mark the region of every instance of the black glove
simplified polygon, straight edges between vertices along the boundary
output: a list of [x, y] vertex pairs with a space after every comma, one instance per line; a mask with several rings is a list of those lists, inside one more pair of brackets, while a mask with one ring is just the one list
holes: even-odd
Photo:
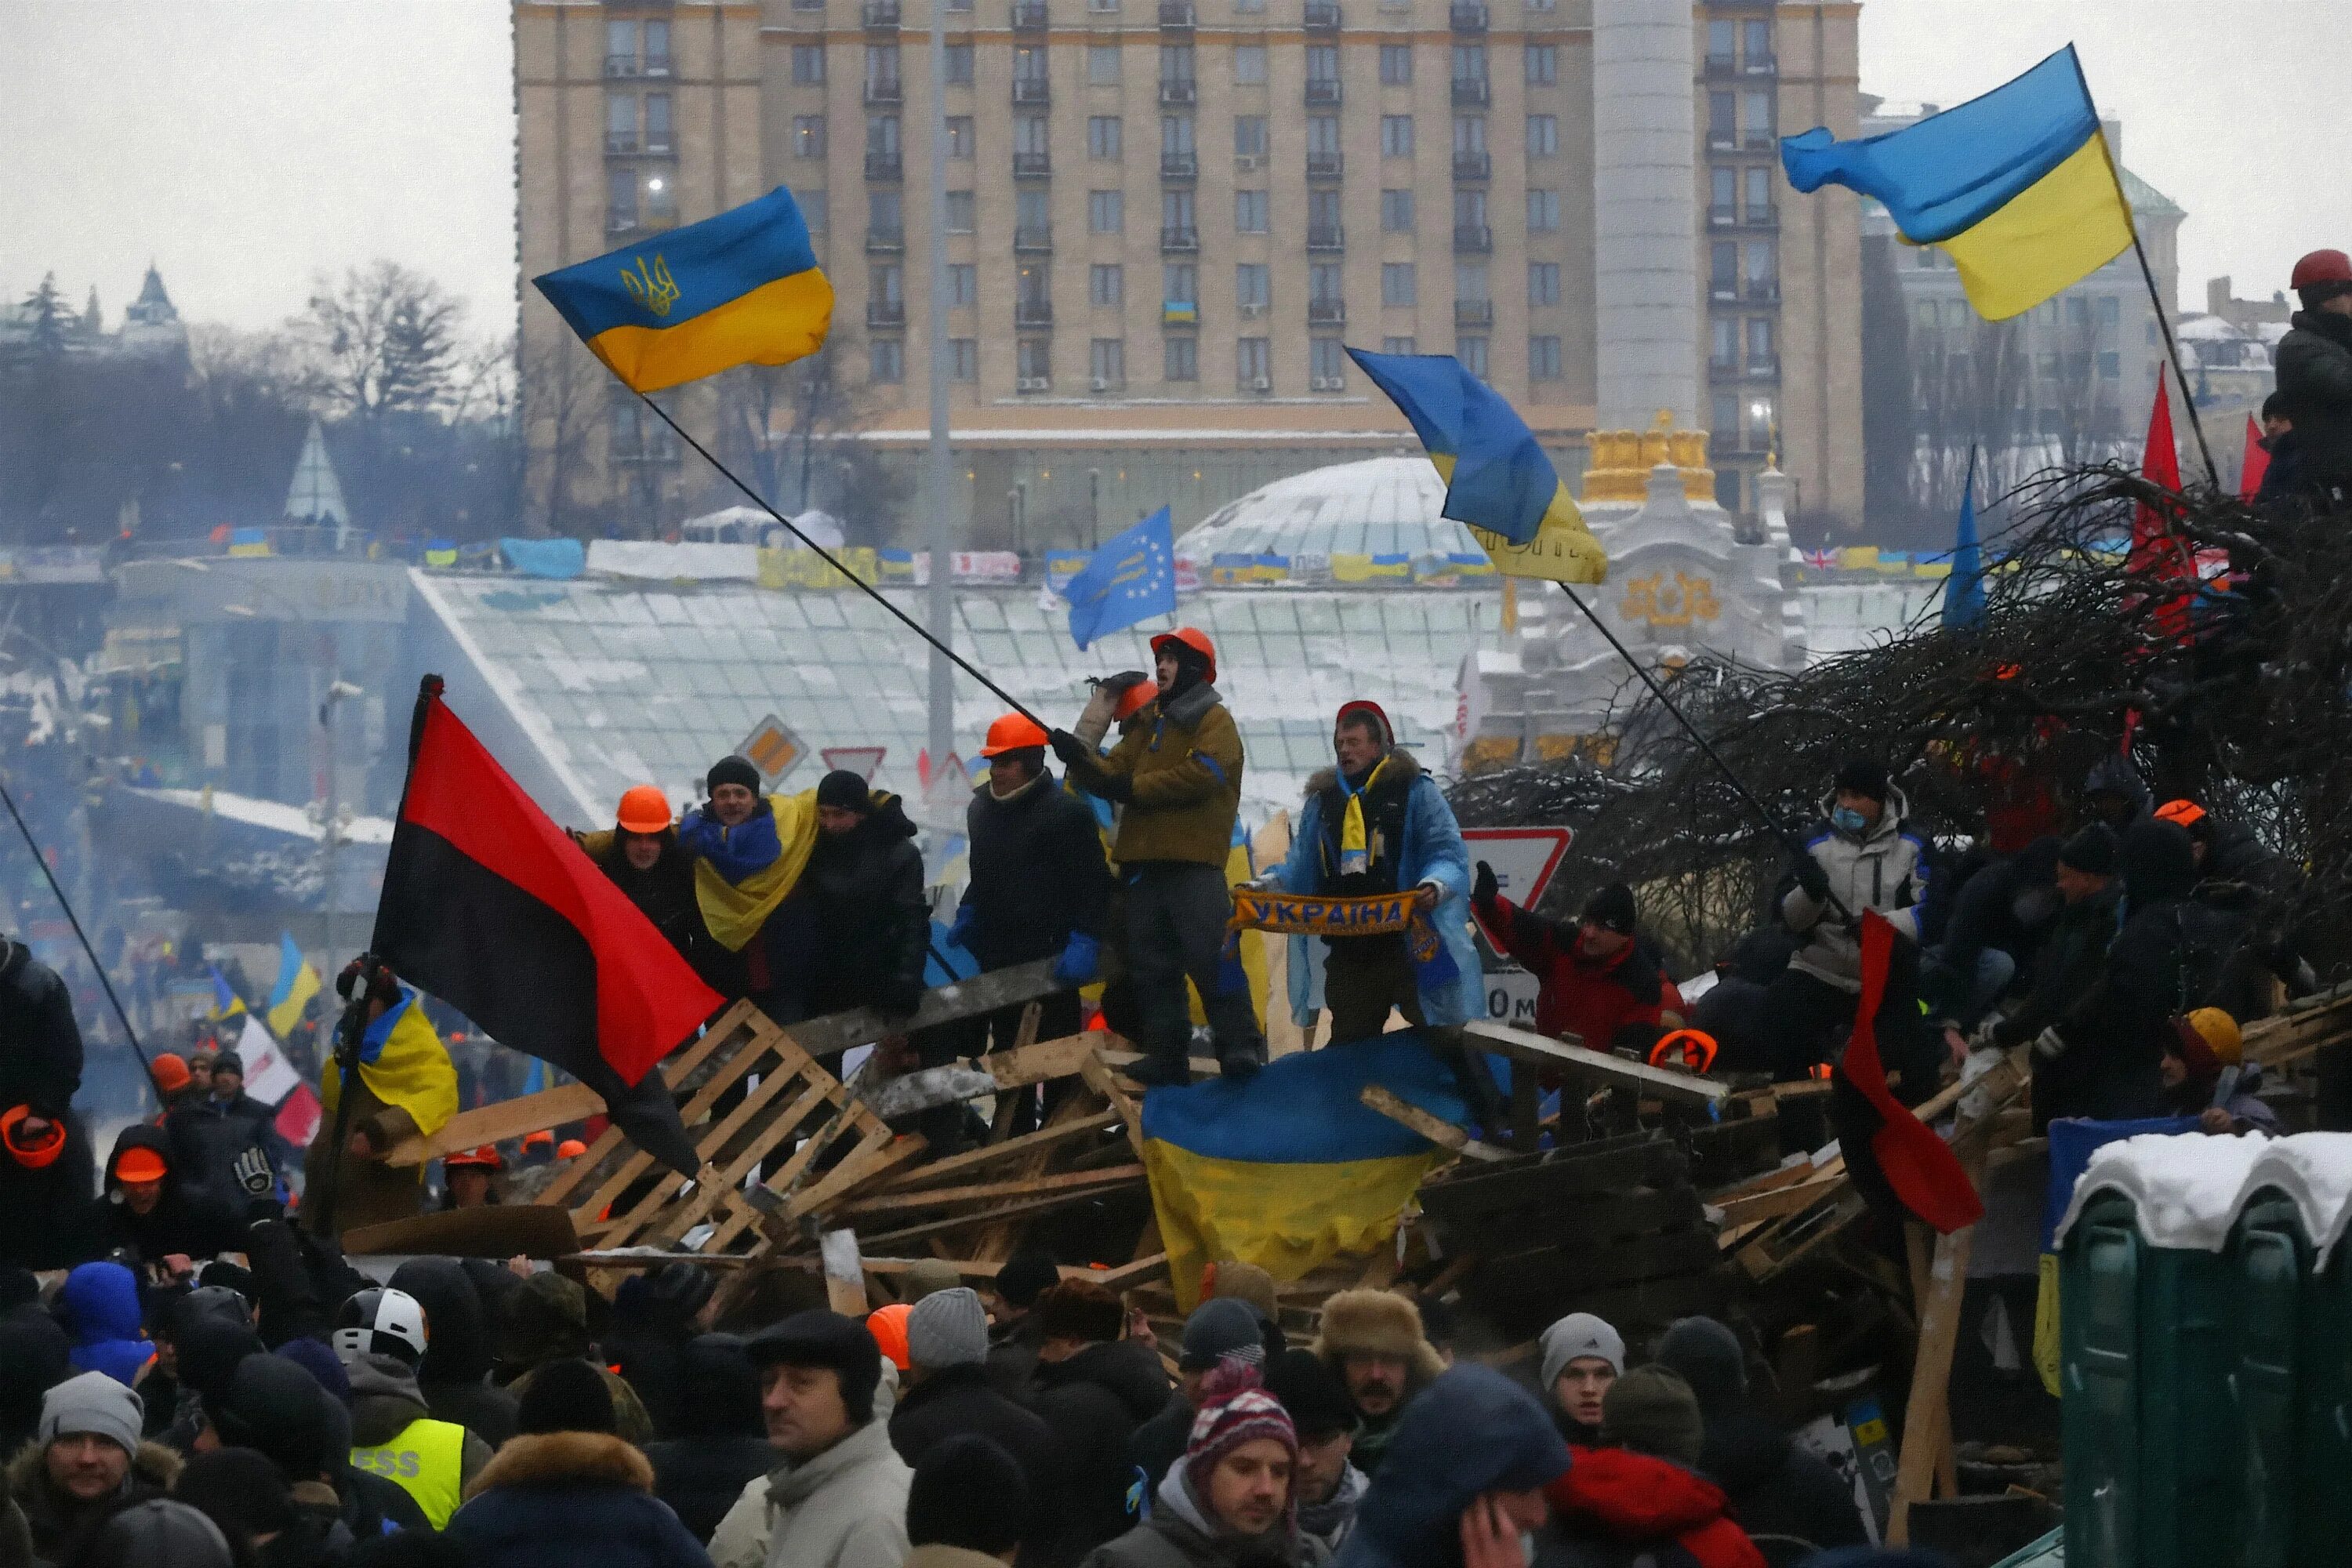
[[1472, 893], [1473, 903], [1482, 906], [1492, 905], [1499, 897], [1499, 881], [1489, 864], [1482, 860], [1476, 863]]
[[1089, 765], [1095, 761], [1093, 749], [1076, 736], [1064, 730], [1055, 729], [1049, 732], [1049, 742], [1057, 758], [1068, 767], [1081, 767]]
[[1102, 799], [1117, 804], [1125, 804], [1132, 799], [1133, 788], [1131, 776], [1125, 774], [1099, 773], [1080, 781], [1082, 787]]
[[1795, 867], [1795, 875], [1798, 884], [1811, 900], [1817, 904], [1825, 902], [1829, 899], [1831, 888], [1828, 876], [1824, 868], [1811, 855], [1798, 858]]
[[901, 1019], [910, 1016], [919, 1010], [923, 992], [919, 983], [894, 982], [886, 984], [875, 1002], [875, 1010], [887, 1017]]

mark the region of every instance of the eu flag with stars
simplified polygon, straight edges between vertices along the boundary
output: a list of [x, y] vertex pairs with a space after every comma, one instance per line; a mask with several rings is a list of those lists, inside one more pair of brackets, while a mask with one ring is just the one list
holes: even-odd
[[1068, 629], [1081, 650], [1100, 637], [1160, 615], [1172, 615], [1177, 609], [1171, 516], [1165, 506], [1099, 547], [1086, 565], [1059, 590], [1070, 605]]

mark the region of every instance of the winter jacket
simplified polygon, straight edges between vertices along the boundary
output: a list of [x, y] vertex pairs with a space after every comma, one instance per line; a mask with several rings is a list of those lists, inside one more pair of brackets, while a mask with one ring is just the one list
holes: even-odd
[[476, 1561], [509, 1568], [570, 1568], [589, 1561], [611, 1568], [709, 1568], [710, 1559], [669, 1509], [652, 1496], [653, 1468], [643, 1454], [607, 1433], [567, 1432], [519, 1436], [502, 1447], [470, 1489], [467, 1500], [450, 1521], [446, 1531], [471, 1549]]
[[572, 831], [572, 839], [688, 963], [702, 973], [717, 945], [708, 931], [696, 894], [692, 858], [680, 847], [675, 828], [665, 828], [659, 836], [662, 852], [650, 869], [640, 871], [630, 862], [615, 830]]
[[1123, 868], [1156, 861], [1192, 862], [1223, 868], [1226, 863], [1240, 799], [1245, 757], [1238, 730], [1213, 684], [1194, 684], [1173, 698], [1149, 704], [1108, 755], [1076, 769], [1081, 788], [1105, 776], [1127, 780], [1129, 786], [1113, 847], [1113, 858]]
[[84, 1062], [83, 1044], [74, 1015], [69, 989], [55, 971], [38, 961], [24, 944], [0, 935], [0, 1110], [22, 1104], [50, 1119], [65, 1117], [79, 1087]]
[[166, 1495], [183, 1465], [180, 1457], [158, 1443], [142, 1442], [134, 1454], [121, 1489], [113, 1495], [86, 1503], [53, 1487], [47, 1477], [45, 1446], [29, 1444], [7, 1461], [5, 1475], [6, 1492], [20, 1510], [30, 1534], [33, 1555], [43, 1563], [67, 1565], [119, 1507]]
[[737, 1435], [672, 1437], [646, 1445], [644, 1451], [655, 1468], [654, 1494], [676, 1511], [683, 1525], [698, 1540], [709, 1540], [738, 1499], [755, 1482], [761, 1482], [776, 1464], [777, 1454], [762, 1436]]
[[[380, 1158], [333, 1157], [331, 1152], [335, 1116], [326, 1117], [304, 1155], [305, 1192], [311, 1200], [304, 1213], [318, 1213], [316, 1195], [331, 1187], [337, 1189], [333, 1216], [338, 1234], [361, 1226], [413, 1217], [419, 1214], [423, 1199], [422, 1167], [404, 1168], [389, 1165]], [[363, 1074], [355, 1074], [353, 1084], [341, 1086], [341, 1092], [352, 1093], [351, 1127], [353, 1131], [365, 1131], [377, 1156], [419, 1131], [415, 1119], [406, 1109], [385, 1102], [368, 1088]]]
[[[2274, 1109], [2259, 1096], [2264, 1081], [2259, 1064], [2244, 1063], [2229, 1096], [2219, 1103], [2240, 1125], [2235, 1131], [2278, 1137], [2284, 1130]], [[2215, 1105], [2219, 1074], [2209, 1074], [2164, 1089], [2160, 1113], [2168, 1115], [2197, 1116]]]
[[1603, 959], [1586, 955], [1580, 927], [1548, 921], [1499, 897], [1477, 909], [1481, 919], [1510, 957], [1538, 977], [1537, 1029], [1553, 1037], [1573, 1036], [1594, 1049], [1609, 1050], [1620, 1029], [1637, 1025], [1657, 1026], [1663, 1011], [1681, 1012], [1681, 994], [1665, 976], [1661, 957], [1647, 938], [1637, 933], [1633, 941]]
[[899, 1568], [908, 1550], [904, 1516], [911, 1470], [892, 1447], [885, 1419], [878, 1415], [807, 1461], [784, 1460], [766, 1477], [751, 1484], [711, 1537], [710, 1556], [720, 1568]]
[[1749, 1533], [1795, 1536], [1823, 1549], [1866, 1543], [1867, 1538], [1851, 1486], [1822, 1458], [1796, 1443], [1776, 1426], [1753, 1411], [1742, 1409], [1708, 1415], [1699, 1471], [1720, 1486], [1741, 1529]]
[[1027, 1398], [1033, 1376], [1037, 1364], [1037, 1351], [1042, 1342], [1041, 1320], [1032, 1311], [1022, 1311], [1009, 1321], [992, 1323], [990, 1331], [990, 1349], [986, 1363], [992, 1383], [999, 1391], [1018, 1403]]
[[2189, 835], [2171, 822], [2147, 821], [2132, 826], [2122, 843], [2123, 924], [2106, 951], [2104, 970], [2097, 984], [2057, 1026], [2066, 1047], [2057, 1078], [2069, 1089], [2048, 1113], [2128, 1121], [2158, 1115], [2161, 1098], [2160, 1061], [2176, 1017], [2200, 1005], [2193, 955], [2227, 941], [2229, 919], [2189, 901], [2196, 874]]
[[1159, 1356], [1137, 1341], [1093, 1342], [1060, 1362], [1039, 1362], [1033, 1378], [1031, 1405], [1052, 1431], [1068, 1467], [1063, 1494], [1063, 1523], [1045, 1561], [1067, 1563], [1128, 1531], [1137, 1521], [1142, 1498], [1141, 1478], [1130, 1453], [1130, 1441], [1139, 1426], [1160, 1412], [1173, 1395]]
[[819, 1015], [882, 1004], [911, 1008], [920, 994], [930, 929], [921, 856], [912, 841], [917, 831], [896, 797], [889, 797], [850, 833], [836, 837], [821, 832], [793, 897], [812, 899], [814, 942], [805, 994], [810, 1013]]
[[[196, 1190], [183, 1178], [163, 1130], [147, 1123], [131, 1123], [119, 1132], [104, 1167], [101, 1194], [89, 1210], [90, 1245], [94, 1250], [126, 1249], [137, 1262], [154, 1262], [173, 1253], [201, 1260], [225, 1250], [243, 1250], [243, 1228], [235, 1208]], [[123, 1154], [133, 1149], [144, 1149], [164, 1160], [167, 1169], [155, 1206], [144, 1215], [135, 1214], [123, 1198], [115, 1173]]]
[[[1343, 886], [1339, 862], [1345, 804], [1335, 769], [1320, 770], [1310, 778], [1288, 856], [1272, 879], [1286, 893], [1341, 896], [1409, 890], [1425, 882], [1436, 885], [1441, 894], [1431, 918], [1456, 972], [1452, 982], [1420, 987], [1419, 999], [1427, 1026], [1456, 1026], [1486, 1015], [1482, 971], [1468, 921], [1469, 860], [1458, 825], [1436, 782], [1426, 773], [1412, 752], [1400, 747], [1390, 750], [1363, 800], [1375, 886]], [[1325, 941], [1303, 935], [1289, 937], [1288, 989], [1294, 1020], [1303, 1027], [1311, 1024], [1324, 1005]], [[1394, 842], [1388, 842], [1385, 824], [1395, 824]]]
[[1159, 1413], [1137, 1427], [1129, 1441], [1129, 1456], [1142, 1473], [1146, 1487], [1155, 1490], [1166, 1475], [1186, 1451], [1196, 1411], [1179, 1388]]
[[426, 1313], [430, 1332], [427, 1352], [417, 1372], [416, 1384], [432, 1415], [465, 1426], [494, 1449], [515, 1435], [519, 1405], [514, 1394], [488, 1382], [492, 1363], [491, 1342], [480, 1297], [462, 1266], [448, 1258], [415, 1258], [401, 1265], [392, 1275], [390, 1285], [416, 1298]]
[[974, 789], [966, 811], [969, 880], [960, 909], [971, 921], [962, 944], [985, 972], [1060, 954], [1074, 931], [1102, 940], [1111, 882], [1095, 816], [1086, 802], [1059, 786], [1050, 773], [1042, 773], [1006, 799], [998, 800], [985, 777]]
[[[449, 1508], [491, 1461], [493, 1448], [481, 1437], [457, 1424], [435, 1419], [410, 1369], [392, 1356], [363, 1352], [347, 1363], [351, 1389], [352, 1464], [396, 1482], [415, 1499], [436, 1529], [446, 1524]], [[448, 1466], [447, 1474], [436, 1471], [436, 1466]]]
[[274, 1110], [242, 1091], [228, 1101], [208, 1095], [174, 1108], [164, 1119], [164, 1130], [171, 1144], [171, 1163], [183, 1181], [211, 1202], [226, 1206], [241, 1205], [245, 1196], [232, 1168], [236, 1160], [248, 1149], [260, 1146], [278, 1169], [291, 1167], [291, 1151], [274, 1128]]
[[1621, 1448], [1573, 1449], [1570, 1468], [1545, 1489], [1555, 1517], [1538, 1540], [1536, 1568], [1765, 1568], [1765, 1559], [1745, 1531], [1729, 1517], [1725, 1492], [1713, 1482], [1671, 1461]]
[[100, 1371], [128, 1386], [134, 1386], [155, 1355], [155, 1347], [145, 1336], [137, 1279], [129, 1268], [110, 1260], [82, 1264], [71, 1269], [58, 1297], [58, 1311], [72, 1337], [71, 1363], [79, 1372]]
[[1463, 1568], [1458, 1522], [1463, 1510], [1481, 1494], [1496, 1489], [1524, 1490], [1544, 1485], [1568, 1466], [1570, 1453], [1535, 1397], [1496, 1370], [1473, 1363], [1449, 1368], [1407, 1405], [1391, 1453], [1358, 1507], [1356, 1523], [1336, 1560], [1339, 1568]]
[[2302, 448], [2303, 480], [2309, 486], [2321, 489], [2352, 485], [2352, 318], [2328, 311], [2297, 310], [2275, 350], [2276, 384]]
[[[1875, 825], [1858, 837], [1827, 825], [1835, 800], [1826, 797], [1821, 805], [1824, 820], [1809, 837], [1804, 848], [1828, 877], [1830, 890], [1857, 921], [1865, 910], [1876, 910], [1906, 939], [1919, 939], [1919, 910], [1930, 889], [1928, 856], [1926, 841], [1905, 828], [1908, 803], [1900, 790], [1890, 788]], [[1860, 993], [1859, 935], [1848, 931], [1827, 902], [1816, 903], [1801, 886], [1790, 888], [1780, 902], [1781, 916], [1791, 931], [1809, 938], [1791, 961], [1791, 966], [1850, 994]]]
[[[2026, 994], [1993, 1026], [1993, 1038], [2005, 1049], [2029, 1042], [2051, 1026], [2063, 1034], [2086, 1027], [2086, 1009], [2098, 994], [2108, 950], [2120, 926], [2121, 885], [2113, 882], [2107, 889], [2063, 908], [2034, 957], [2033, 979]], [[2074, 1115], [2083, 1097], [2084, 1063], [2034, 1057], [2033, 1116], [2038, 1130], [2053, 1116]]]
[[[996, 1392], [991, 1385], [984, 1364], [974, 1363], [938, 1369], [901, 1394], [887, 1424], [893, 1445], [910, 1467], [919, 1465], [926, 1453], [945, 1438], [968, 1433], [995, 1441], [1019, 1464], [1028, 1487], [1033, 1525], [1024, 1538], [1044, 1541], [1044, 1529], [1060, 1519], [1059, 1493], [1066, 1466], [1062, 1449], [1043, 1418]], [[1044, 1558], [1033, 1555], [1024, 1561], [1043, 1562]]]
[[1370, 1483], [1367, 1475], [1349, 1462], [1344, 1466], [1340, 1480], [1332, 1496], [1320, 1505], [1301, 1505], [1297, 1511], [1304, 1560], [1310, 1564], [1321, 1564], [1335, 1558], [1356, 1526], [1358, 1512]]
[[1263, 1535], [1237, 1539], [1213, 1519], [1189, 1485], [1183, 1468], [1173, 1468], [1155, 1491], [1150, 1517], [1118, 1537], [1096, 1549], [1084, 1559], [1085, 1568], [1298, 1568], [1305, 1556], [1293, 1521], [1286, 1518]]
[[250, 1205], [242, 1244], [248, 1258], [258, 1303], [258, 1329], [264, 1344], [274, 1348], [298, 1338], [327, 1338], [341, 1303], [373, 1282], [352, 1268], [333, 1242], [312, 1236], [281, 1215], [274, 1204]]

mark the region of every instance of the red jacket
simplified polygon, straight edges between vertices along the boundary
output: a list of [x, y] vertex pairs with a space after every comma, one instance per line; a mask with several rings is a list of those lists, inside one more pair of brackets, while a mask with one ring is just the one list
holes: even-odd
[[[1572, 1447], [1570, 1468], [1545, 1489], [1561, 1534], [1570, 1539], [1599, 1539], [1620, 1546], [1675, 1546], [1700, 1568], [1765, 1568], [1765, 1558], [1742, 1529], [1728, 1517], [1726, 1495], [1717, 1485], [1671, 1461], [1621, 1449]], [[1680, 1561], [1671, 1554], [1663, 1554], [1662, 1563]]]
[[1656, 951], [1640, 935], [1604, 960], [1585, 957], [1580, 927], [1553, 923], [1499, 897], [1475, 909], [1479, 920], [1513, 959], [1539, 978], [1540, 987], [1537, 1007], [1537, 1031], [1549, 1036], [1573, 1035], [1591, 1048], [1608, 1051], [1618, 1031], [1628, 1025], [1658, 1026], [1662, 1010], [1682, 1011], [1681, 994], [1665, 977]]

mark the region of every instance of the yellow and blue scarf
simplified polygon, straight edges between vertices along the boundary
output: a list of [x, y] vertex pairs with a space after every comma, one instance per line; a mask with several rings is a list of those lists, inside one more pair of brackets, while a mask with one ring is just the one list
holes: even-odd
[[1427, 990], [1449, 984], [1458, 977], [1459, 968], [1427, 914], [1419, 906], [1412, 891], [1349, 898], [1309, 897], [1236, 889], [1231, 927], [1328, 938], [1402, 933], [1420, 985]]

